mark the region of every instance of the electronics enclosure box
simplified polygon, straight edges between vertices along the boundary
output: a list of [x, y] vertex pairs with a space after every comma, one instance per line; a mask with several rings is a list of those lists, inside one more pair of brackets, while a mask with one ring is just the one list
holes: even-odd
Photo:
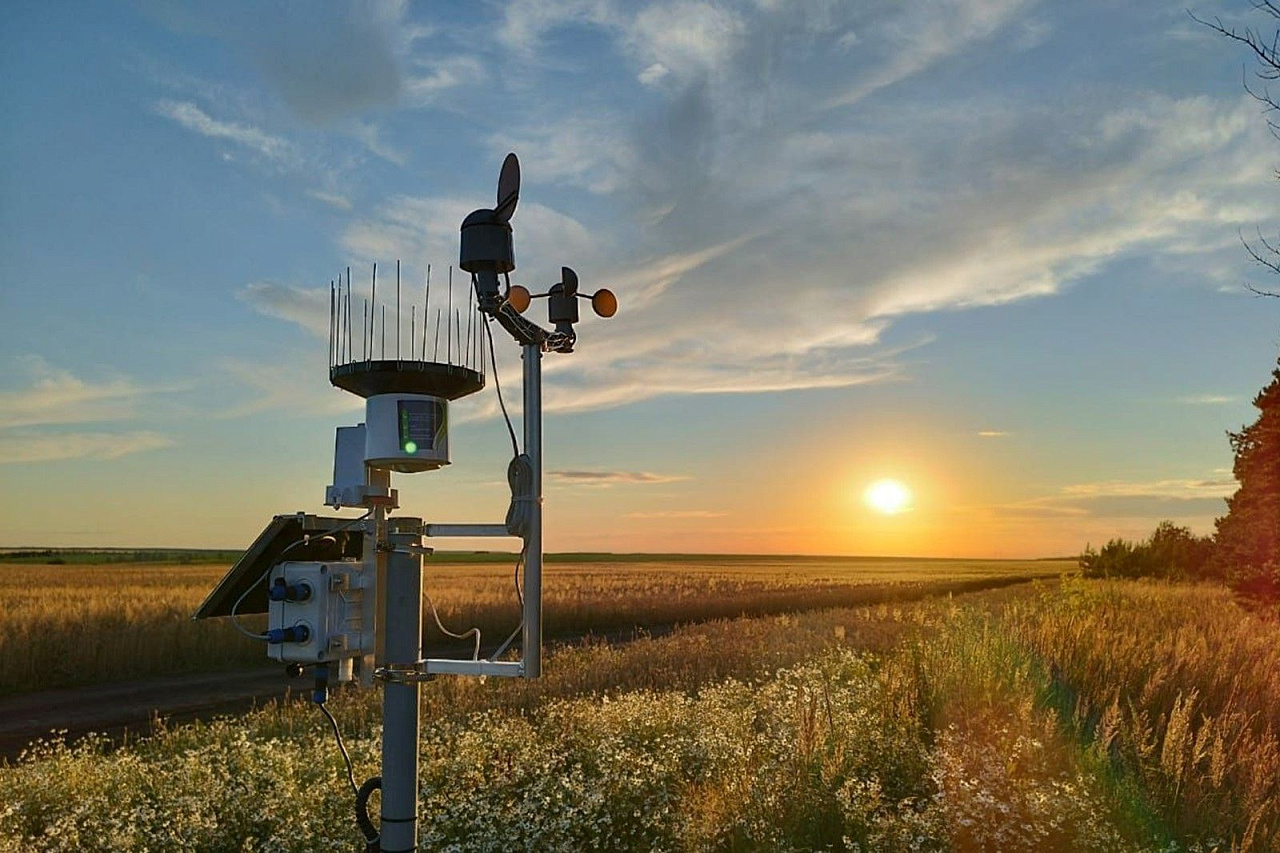
[[303, 601], [268, 601], [268, 630], [307, 627], [307, 640], [268, 644], [268, 655], [278, 661], [308, 664], [340, 661], [362, 655], [362, 605], [364, 594], [360, 561], [345, 560], [333, 562], [281, 562], [272, 567], [268, 581], [268, 589], [274, 587], [281, 578], [289, 588], [305, 583], [310, 589], [310, 595]]

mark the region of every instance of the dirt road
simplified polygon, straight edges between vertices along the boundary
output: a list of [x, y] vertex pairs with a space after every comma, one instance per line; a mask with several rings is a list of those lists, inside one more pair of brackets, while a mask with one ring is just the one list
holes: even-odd
[[0, 698], [0, 757], [12, 760], [32, 741], [58, 730], [70, 742], [92, 731], [118, 738], [141, 736], [151, 733], [157, 713], [172, 722], [246, 710], [256, 704], [291, 695], [306, 696], [311, 682], [310, 677], [287, 679], [282, 665], [237, 672], [179, 675], [122, 683], [36, 692]]

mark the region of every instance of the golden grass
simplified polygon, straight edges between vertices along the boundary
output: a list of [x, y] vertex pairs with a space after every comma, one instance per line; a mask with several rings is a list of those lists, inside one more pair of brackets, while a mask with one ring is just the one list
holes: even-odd
[[1169, 818], [1175, 832], [1199, 834], [1235, 851], [1280, 851], [1280, 625], [1242, 610], [1224, 588], [1129, 582], [1095, 583], [1074, 582], [1058, 594], [1012, 609], [1006, 619], [1012, 635], [1041, 661], [1051, 677], [1051, 697], [1104, 759], [1136, 775], [1153, 805]]
[[[1250, 617], [1219, 590], [1118, 582], [1066, 582], [968, 595], [704, 623], [621, 646], [595, 642], [554, 651], [539, 682], [440, 678], [423, 686], [422, 829], [427, 847], [466, 850], [549, 849], [745, 850], [749, 849], [1178, 851], [1259, 853], [1280, 849], [1280, 771], [1274, 725], [1280, 706], [1280, 626]], [[0, 850], [345, 849], [355, 841], [343, 771], [324, 721], [306, 703], [276, 704], [241, 717], [179, 727], [117, 751], [104, 741], [75, 747], [46, 743], [13, 766], [0, 765], [0, 788], [14, 794], [0, 809]], [[377, 771], [379, 691], [341, 690], [331, 699], [362, 777]]]
[[[1000, 850], [1155, 850], [1116, 823], [1114, 804], [1064, 743], [1047, 751], [1026, 735], [1052, 730], [1052, 720], [1022, 701], [1026, 680], [1007, 682], [1001, 655], [989, 654], [995, 633], [976, 629], [959, 602], [989, 610], [1019, 594], [1006, 590], [974, 596], [702, 624], [620, 647], [598, 644], [562, 649], [549, 659], [546, 679], [535, 683], [441, 679], [424, 686], [422, 781], [424, 844], [431, 849], [739, 850], [743, 849]], [[294, 704], [274, 706], [241, 718], [173, 729], [145, 742], [112, 753], [102, 744], [42, 746], [13, 768], [0, 767], [0, 785], [21, 794], [0, 815], [0, 850], [345, 849], [354, 842], [349, 796], [329, 733], [312, 707]], [[332, 699], [361, 777], [375, 769], [379, 737], [376, 692], [344, 691]], [[932, 730], [932, 697], [968, 709], [997, 682], [1010, 689], [1003, 702], [1023, 715], [998, 713], [994, 702], [969, 727]], [[993, 795], [1005, 796], [1015, 807], [1002, 810]], [[995, 749], [1016, 751], [1014, 766]]]
[[[224, 619], [194, 622], [189, 617], [227, 568], [222, 566], [132, 564], [88, 565], [0, 565], [0, 693], [133, 679], [155, 675], [246, 667], [265, 662], [261, 645], [238, 635]], [[1055, 575], [1072, 567], [1066, 562], [813, 560], [717, 559], [700, 562], [607, 562], [548, 564], [544, 576], [544, 630], [548, 636], [582, 635], [730, 617], [899, 600], [938, 591], [961, 591], [1014, 578]], [[496, 643], [519, 622], [511, 566], [427, 562], [426, 589], [446, 626], [456, 631], [477, 625], [488, 642]], [[427, 648], [448, 644], [427, 618]], [[249, 627], [262, 625], [250, 617]]]

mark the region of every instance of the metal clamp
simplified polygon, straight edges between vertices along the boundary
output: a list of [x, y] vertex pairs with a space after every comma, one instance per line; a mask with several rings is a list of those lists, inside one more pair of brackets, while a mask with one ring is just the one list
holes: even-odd
[[410, 665], [388, 665], [376, 668], [373, 674], [376, 679], [389, 683], [402, 684], [413, 684], [427, 681], [433, 679], [434, 675], [427, 672], [423, 665], [425, 661]]

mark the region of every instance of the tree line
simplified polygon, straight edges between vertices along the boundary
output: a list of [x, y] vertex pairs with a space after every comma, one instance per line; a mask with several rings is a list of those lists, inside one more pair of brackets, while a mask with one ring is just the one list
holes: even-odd
[[1258, 598], [1280, 601], [1280, 359], [1269, 383], [1255, 398], [1252, 405], [1260, 411], [1257, 419], [1237, 432], [1227, 432], [1234, 455], [1233, 473], [1240, 487], [1227, 501], [1227, 512], [1216, 520], [1213, 536], [1196, 536], [1190, 529], [1164, 520], [1149, 537], [1138, 542], [1115, 538], [1098, 550], [1088, 546], [1078, 559], [1081, 570], [1087, 577], [1154, 577], [1175, 580], [1214, 580], [1228, 583], [1239, 592]]
[[[1078, 560], [1084, 575], [1092, 577], [1158, 577], [1170, 579], [1213, 580], [1225, 582], [1246, 595], [1280, 602], [1280, 360], [1270, 382], [1253, 400], [1259, 418], [1239, 431], [1227, 433], [1234, 456], [1233, 472], [1240, 488], [1227, 500], [1227, 512], [1216, 520], [1213, 536], [1198, 537], [1189, 529], [1164, 520], [1146, 540], [1135, 542], [1114, 538], [1097, 551], [1088, 546]], [[1243, 47], [1254, 64], [1254, 84], [1245, 76], [1244, 89], [1260, 104], [1270, 132], [1280, 140], [1280, 98], [1268, 87], [1280, 79], [1280, 28], [1270, 33], [1270, 26], [1280, 22], [1280, 4], [1272, 0], [1253, 0], [1252, 7], [1269, 26], [1230, 27], [1217, 18], [1208, 20], [1189, 12], [1193, 19], [1215, 33]], [[1247, 254], [1265, 275], [1280, 275], [1280, 236], [1268, 240], [1260, 227], [1254, 240], [1240, 235]], [[1280, 290], [1248, 283], [1244, 286], [1254, 295], [1280, 298]]]

